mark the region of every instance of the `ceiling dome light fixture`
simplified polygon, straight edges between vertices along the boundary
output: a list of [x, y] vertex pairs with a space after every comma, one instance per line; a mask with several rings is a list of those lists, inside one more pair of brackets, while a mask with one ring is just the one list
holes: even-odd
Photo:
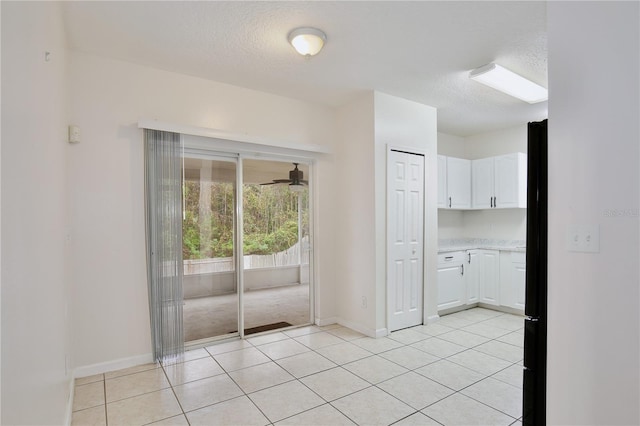
[[308, 57], [313, 56], [320, 52], [326, 40], [326, 36], [325, 33], [318, 29], [309, 27], [303, 27], [301, 28], [297, 28], [291, 31], [288, 36], [288, 40], [289, 42], [299, 54]]

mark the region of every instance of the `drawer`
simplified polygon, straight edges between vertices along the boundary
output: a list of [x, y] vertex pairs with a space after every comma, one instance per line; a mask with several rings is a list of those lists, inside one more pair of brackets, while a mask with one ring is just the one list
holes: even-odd
[[465, 252], [458, 251], [456, 252], [450, 252], [442, 253], [438, 255], [438, 265], [446, 265], [452, 263], [456, 263], [463, 262], [465, 258]]
[[526, 253], [522, 252], [511, 252], [511, 262], [514, 263], [526, 263]]

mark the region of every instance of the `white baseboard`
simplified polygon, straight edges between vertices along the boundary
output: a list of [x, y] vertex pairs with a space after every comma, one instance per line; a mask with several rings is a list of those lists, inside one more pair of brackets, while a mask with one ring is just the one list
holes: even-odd
[[332, 324], [336, 324], [336, 323], [365, 335], [366, 336], [376, 338], [387, 336], [389, 333], [387, 328], [383, 328], [375, 330], [361, 325], [357, 323], [349, 321], [339, 317], [330, 317], [325, 319], [315, 318], [315, 324], [319, 326], [323, 326]]
[[320, 326], [324, 326], [339, 323], [339, 319], [336, 317], [330, 317], [328, 318], [316, 318], [315, 321], [315, 325]]
[[432, 324], [438, 322], [440, 318], [438, 314], [434, 315], [427, 317], [425, 324]]
[[348, 321], [341, 318], [338, 318], [337, 322], [341, 325], [363, 334], [369, 337], [376, 338], [376, 330], [368, 328], [354, 322]]
[[75, 386], [75, 380], [72, 374], [69, 380], [69, 390], [66, 410], [65, 415], [65, 425], [67, 426], [71, 425], [73, 409], [73, 405]]
[[151, 353], [146, 354], [99, 363], [75, 368], [73, 372], [73, 378], [84, 377], [99, 374], [131, 367], [144, 364], [153, 363], [153, 357]]
[[389, 332], [387, 328], [380, 328], [382, 329], [377, 329], [375, 333], [375, 337], [378, 338], [384, 337], [389, 335]]

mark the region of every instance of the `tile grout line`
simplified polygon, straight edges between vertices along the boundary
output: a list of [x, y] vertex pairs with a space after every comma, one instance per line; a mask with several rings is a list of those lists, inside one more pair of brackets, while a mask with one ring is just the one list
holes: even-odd
[[105, 426], [109, 426], [108, 413], [107, 404], [107, 400], [106, 381], [106, 374], [103, 373], [102, 376], [103, 380], [104, 398], [104, 402], [105, 422]]
[[[342, 342], [337, 343], [328, 345], [315, 349], [308, 346], [298, 341], [293, 337], [287, 335], [288, 339], [295, 341], [309, 349], [310, 350], [301, 353], [288, 356], [277, 359], [274, 359], [264, 352], [260, 350], [258, 346], [285, 341], [286, 339], [279, 340], [274, 342], [268, 342], [261, 345], [256, 345], [249, 341], [248, 343], [252, 345], [273, 362], [293, 377], [293, 379], [288, 381], [263, 388], [250, 393], [246, 393], [232, 377], [231, 377], [227, 371], [223, 369], [229, 377], [260, 412], [273, 424], [270, 420], [268, 416], [260, 409], [250, 396], [252, 394], [284, 384], [293, 382], [295, 380], [303, 386], [310, 390], [313, 394], [319, 397], [324, 403], [317, 406], [292, 415], [279, 420], [277, 421], [281, 421], [312, 410], [321, 406], [326, 405], [330, 405], [346, 417], [351, 421], [355, 423], [352, 419], [331, 404], [331, 402], [327, 400], [310, 388], [303, 382], [302, 382], [301, 378], [308, 377], [312, 375], [338, 368], [342, 368], [343, 365], [337, 364], [328, 358], [321, 354], [316, 351], [322, 348], [344, 343], [351, 343], [344, 339], [329, 332], [329, 334], [342, 340]], [[310, 374], [299, 378], [295, 376], [278, 363], [278, 361], [306, 353], [309, 352], [315, 353], [320, 356], [335, 364], [335, 367]], [[371, 385], [367, 387], [343, 396], [340, 398], [345, 397], [363, 390], [374, 385], [369, 384]], [[346, 371], [350, 373], [355, 375], [355, 374], [343, 368]], [[376, 354], [371, 354], [370, 356], [364, 357], [367, 358]], [[243, 369], [234, 370], [234, 371], [239, 371]], [[314, 333], [310, 333], [306, 335], [312, 334], [316, 334]], [[253, 366], [251, 366], [244, 368], [249, 368]], [[351, 362], [359, 361], [355, 360]], [[366, 351], [363, 347], [362, 349]]]
[[[263, 411], [255, 402], [243, 388], [237, 383], [227, 370], [218, 363], [224, 372], [231, 381], [236, 385], [243, 395], [238, 396], [237, 399], [243, 396], [248, 399], [251, 403], [264, 417], [272, 426], [273, 422], [269, 418]], [[196, 410], [199, 410], [206, 407], [201, 407]], [[238, 371], [243, 369], [235, 370], [233, 371]], [[217, 361], [214, 357], [214, 361], [218, 362]], [[249, 344], [253, 345], [250, 341]], [[216, 405], [216, 403], [210, 405]], [[257, 349], [254, 345], [253, 347]], [[261, 365], [260, 363], [256, 365]], [[251, 367], [246, 367], [249, 368]], [[212, 356], [213, 359], [213, 355]]]
[[[320, 398], [324, 403], [314, 407], [310, 408], [299, 413], [297, 413], [279, 420], [280, 421], [296, 416], [303, 413], [308, 412], [324, 405], [330, 405], [335, 409], [342, 413], [346, 417], [353, 422], [353, 420], [347, 416], [338, 409], [332, 405], [331, 405], [331, 401], [329, 401], [323, 397], [315, 391], [308, 386], [298, 378], [295, 379], [303, 386], [310, 390], [314, 394]], [[342, 366], [337, 366], [333, 368], [338, 368]], [[330, 370], [324, 370], [325, 372]], [[340, 399], [339, 397], [335, 400]], [[314, 374], [321, 373], [319, 372]], [[309, 376], [304, 376], [307, 377]], [[365, 389], [360, 389], [363, 390]]]
[[[188, 426], [190, 423], [182, 405], [179, 398], [178, 398], [174, 388], [174, 386], [169, 377], [165, 369], [165, 366], [161, 363], [160, 362], [160, 366], [172, 392], [179, 406], [183, 416], [187, 422]], [[164, 419], [156, 420], [159, 421], [164, 420], [175, 416], [171, 416]], [[188, 361], [185, 361], [181, 363], [183, 364]], [[174, 364], [169, 364], [172, 365], [177, 365], [178, 363]], [[167, 367], [169, 366], [168, 364]]]

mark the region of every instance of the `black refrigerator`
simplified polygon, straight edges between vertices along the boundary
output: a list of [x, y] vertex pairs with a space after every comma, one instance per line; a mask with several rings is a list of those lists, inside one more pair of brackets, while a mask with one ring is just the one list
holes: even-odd
[[546, 425], [546, 379], [547, 357], [547, 218], [548, 187], [547, 120], [528, 124], [527, 202], [527, 231], [525, 322], [523, 388], [523, 416], [522, 420], [524, 425]]

